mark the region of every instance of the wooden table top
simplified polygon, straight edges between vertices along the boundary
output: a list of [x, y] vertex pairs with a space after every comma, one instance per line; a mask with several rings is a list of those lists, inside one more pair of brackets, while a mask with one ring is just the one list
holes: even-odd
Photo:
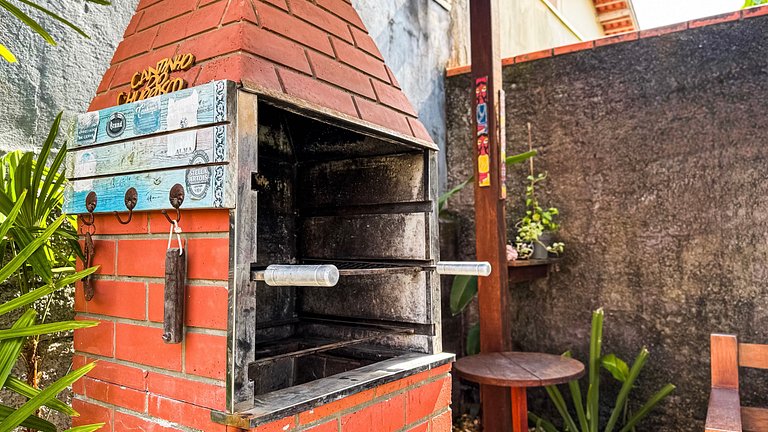
[[502, 352], [500, 353], [487, 353], [461, 358], [454, 365], [455, 370], [460, 377], [477, 383], [502, 387], [538, 387], [566, 383], [585, 375], [585, 366], [579, 361], [557, 355], [525, 352]]

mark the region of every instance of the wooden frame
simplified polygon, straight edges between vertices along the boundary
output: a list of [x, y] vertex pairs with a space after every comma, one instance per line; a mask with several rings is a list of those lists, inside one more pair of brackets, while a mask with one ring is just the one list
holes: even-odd
[[738, 343], [736, 335], [712, 334], [711, 339], [711, 391], [705, 428], [705, 432], [723, 432], [762, 431], [768, 430], [768, 409], [761, 408], [741, 407], [739, 393], [739, 367], [768, 369], [768, 345]]

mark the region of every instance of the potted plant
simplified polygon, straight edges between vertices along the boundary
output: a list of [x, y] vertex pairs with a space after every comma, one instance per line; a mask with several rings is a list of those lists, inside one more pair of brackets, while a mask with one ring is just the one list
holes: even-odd
[[554, 207], [544, 209], [539, 203], [536, 192], [537, 186], [546, 180], [547, 175], [542, 173], [534, 175], [531, 163], [531, 174], [527, 177], [528, 183], [525, 194], [525, 215], [515, 224], [517, 231], [515, 249], [516, 247], [519, 259], [546, 259], [550, 253], [557, 255], [562, 253], [565, 245], [561, 242], [553, 242], [553, 233], [560, 227], [556, 220], [560, 210]]

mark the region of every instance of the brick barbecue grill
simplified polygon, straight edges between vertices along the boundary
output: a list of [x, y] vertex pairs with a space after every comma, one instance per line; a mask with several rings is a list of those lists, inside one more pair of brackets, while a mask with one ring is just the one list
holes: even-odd
[[482, 263], [440, 263], [438, 251], [436, 149], [350, 3], [343, 0], [250, 1], [142, 0], [87, 113], [80, 116], [68, 161], [67, 212], [80, 214], [88, 264], [102, 266], [97, 275], [77, 287], [76, 308], [81, 318], [101, 320], [100, 327], [75, 332], [76, 364], [99, 359], [99, 366], [75, 388], [79, 424], [104, 420], [107, 430], [195, 431], [242, 430], [405, 430], [430, 425], [432, 431], [450, 431], [450, 365], [454, 356], [442, 353], [440, 334], [440, 274], [486, 274], [491, 270]]

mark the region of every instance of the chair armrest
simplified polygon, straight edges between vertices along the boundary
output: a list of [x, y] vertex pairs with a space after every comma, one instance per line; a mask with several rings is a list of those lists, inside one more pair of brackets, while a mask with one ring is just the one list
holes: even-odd
[[705, 428], [707, 432], [742, 432], [741, 411], [739, 395], [738, 389], [732, 389], [712, 388], [711, 391]]

